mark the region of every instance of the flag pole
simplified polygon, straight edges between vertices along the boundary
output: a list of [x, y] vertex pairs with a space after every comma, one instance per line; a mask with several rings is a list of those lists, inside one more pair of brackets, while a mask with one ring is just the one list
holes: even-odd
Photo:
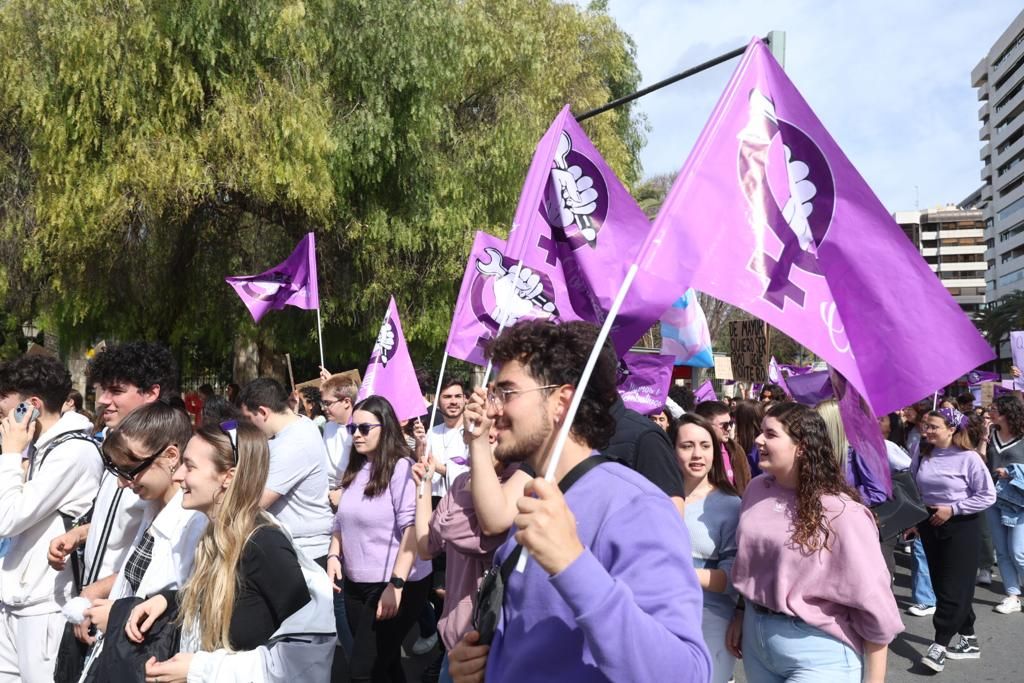
[[[449, 354], [446, 348], [443, 358], [433, 399], [428, 430], [427, 446], [425, 453], [425, 458], [429, 458], [431, 454], [430, 447], [429, 431], [433, 426], [438, 405], [439, 393], [441, 389], [441, 385], [444, 380], [444, 375]], [[420, 483], [418, 493], [418, 497], [422, 497], [425, 493], [427, 481], [425, 477]]]
[[316, 312], [317, 314], [317, 326], [320, 361], [320, 366], [322, 370], [325, 366], [322, 336], [322, 327], [320, 306], [318, 301]]

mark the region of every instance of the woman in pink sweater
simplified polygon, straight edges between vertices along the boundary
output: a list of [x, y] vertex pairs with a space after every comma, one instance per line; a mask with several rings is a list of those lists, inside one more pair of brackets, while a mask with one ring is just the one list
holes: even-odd
[[813, 409], [794, 403], [780, 403], [769, 408], [762, 423], [762, 434], [756, 439], [762, 475], [753, 480], [745, 491], [737, 535], [737, 553], [732, 575], [734, 587], [745, 598], [745, 606], [738, 609], [726, 639], [732, 653], [742, 658], [748, 680], [771, 683], [792, 680], [828, 680], [832, 683], [881, 683], [885, 678], [887, 646], [903, 628], [881, 552], [875, 518], [846, 483], [835, 459], [824, 421]]

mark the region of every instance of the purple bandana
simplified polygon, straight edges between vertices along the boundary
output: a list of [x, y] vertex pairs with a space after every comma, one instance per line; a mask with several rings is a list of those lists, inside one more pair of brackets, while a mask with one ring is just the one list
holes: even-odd
[[966, 428], [968, 423], [968, 417], [955, 408], [943, 408], [937, 411], [943, 418], [947, 425], [951, 428], [958, 430]]

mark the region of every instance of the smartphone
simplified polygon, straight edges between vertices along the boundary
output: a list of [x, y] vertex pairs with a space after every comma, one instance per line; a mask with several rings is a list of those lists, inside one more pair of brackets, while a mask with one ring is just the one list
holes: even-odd
[[39, 411], [28, 402], [23, 401], [16, 406], [14, 413], [15, 421], [19, 423], [24, 421], [27, 416], [29, 422], [37, 420], [40, 416]]

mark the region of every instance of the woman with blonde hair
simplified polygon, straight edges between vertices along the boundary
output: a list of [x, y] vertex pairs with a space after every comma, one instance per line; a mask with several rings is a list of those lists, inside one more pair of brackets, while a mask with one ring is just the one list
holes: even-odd
[[176, 603], [183, 630], [181, 652], [165, 662], [147, 661], [146, 680], [173, 683], [188, 681], [329, 681], [335, 637], [332, 589], [325, 573], [296, 549], [290, 536], [259, 504], [266, 482], [269, 465], [269, 444], [260, 429], [248, 423], [234, 421], [200, 427], [184, 452], [183, 465], [174, 476], [184, 491], [183, 507], [200, 511], [211, 519], [196, 551], [193, 573], [180, 592], [164, 591], [134, 608], [125, 629], [129, 639], [138, 643], [170, 604]]

